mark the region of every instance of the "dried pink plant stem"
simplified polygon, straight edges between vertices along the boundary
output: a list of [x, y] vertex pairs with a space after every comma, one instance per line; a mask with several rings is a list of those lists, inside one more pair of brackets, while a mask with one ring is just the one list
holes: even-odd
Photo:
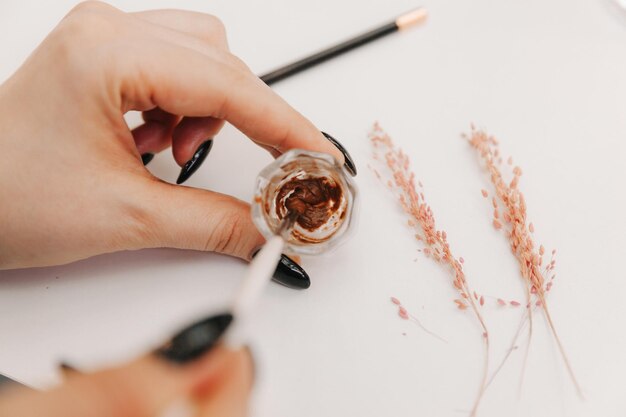
[[505, 355], [488, 380], [486, 385], [486, 389], [490, 385], [501, 370], [505, 364], [512, 353], [514, 351], [517, 349], [517, 341], [523, 329], [526, 322], [527, 317], [528, 316], [524, 315], [521, 320], [517, 330], [513, 338], [509, 348], [507, 350]]
[[535, 230], [533, 223], [528, 223], [525, 199], [518, 186], [522, 172], [520, 168], [516, 166], [512, 169], [512, 180], [507, 183], [504, 179], [500, 168], [502, 157], [500, 156], [499, 143], [494, 137], [481, 130], [477, 130], [472, 126], [470, 134], [463, 136], [478, 153], [488, 172], [497, 197], [493, 202], [496, 209], [499, 201], [503, 206], [502, 213], [503, 229], [510, 243], [511, 251], [518, 261], [521, 274], [527, 289], [527, 305], [529, 324], [529, 344], [532, 333], [532, 307], [533, 295], [537, 300], [536, 305], [540, 305], [543, 311], [574, 386], [579, 396], [583, 396], [582, 392], [551, 317], [546, 301], [546, 292], [551, 288], [551, 281], [546, 283], [545, 273], [553, 269], [555, 262], [553, 258], [547, 267], [542, 269], [544, 250], [543, 245], [536, 249], [532, 235]]
[[[518, 349], [517, 342], [528, 319], [528, 314], [532, 314], [530, 309], [526, 312], [525, 312], [520, 321], [520, 323], [507, 351], [505, 355], [488, 380], [487, 387], [491, 384], [497, 375], [501, 370], [513, 352]], [[536, 309], [537, 307], [532, 308]]]
[[532, 300], [531, 287], [527, 280], [526, 283], [526, 289], [527, 311], [527, 316], [529, 324], [529, 328], [528, 337], [525, 347], [519, 384], [518, 387], [518, 397], [521, 397], [521, 394], [523, 383], [525, 376], [526, 367], [529, 355], [532, 335], [533, 333], [533, 317]]
[[409, 316], [411, 320], [417, 324], [423, 331], [444, 343], [448, 343], [447, 340], [438, 335], [430, 330], [424, 326], [418, 318], [412, 314], [409, 315]]
[[[395, 146], [390, 136], [381, 129], [376, 123], [370, 133], [370, 139], [374, 149], [374, 159], [384, 162], [392, 178], [387, 181], [387, 186], [396, 194], [401, 207], [409, 217], [408, 225], [412, 230], [416, 239], [424, 245], [423, 254], [434, 261], [447, 267], [452, 274], [454, 287], [461, 296], [453, 301], [460, 310], [470, 309], [476, 317], [481, 328], [482, 338], [484, 345], [484, 357], [482, 377], [477, 395], [470, 415], [475, 416], [486, 387], [489, 364], [489, 333], [479, 307], [478, 294], [474, 297], [463, 269], [464, 262], [453, 256], [445, 231], [437, 229], [432, 209], [426, 202], [421, 184], [417, 185], [415, 175], [411, 170], [408, 156], [399, 148]], [[375, 170], [376, 177], [381, 178], [381, 174]]]
[[398, 316], [404, 320], [409, 320], [416, 324], [421, 329], [428, 334], [445, 343], [448, 341], [446, 340], [430, 330], [424, 326], [418, 318], [414, 315], [408, 312], [408, 311], [396, 297], [391, 297], [390, 299], [392, 303], [398, 307]]

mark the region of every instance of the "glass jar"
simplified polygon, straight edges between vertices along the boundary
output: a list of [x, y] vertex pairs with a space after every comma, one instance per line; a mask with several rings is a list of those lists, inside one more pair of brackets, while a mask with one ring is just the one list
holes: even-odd
[[288, 217], [292, 217], [292, 226], [283, 232], [287, 251], [291, 253], [305, 255], [319, 254], [337, 246], [348, 237], [356, 222], [357, 190], [355, 183], [342, 165], [334, 158], [327, 154], [295, 149], [285, 153], [261, 171], [257, 178], [252, 209], [253, 220], [259, 230], [266, 239], [279, 233], [280, 228]]

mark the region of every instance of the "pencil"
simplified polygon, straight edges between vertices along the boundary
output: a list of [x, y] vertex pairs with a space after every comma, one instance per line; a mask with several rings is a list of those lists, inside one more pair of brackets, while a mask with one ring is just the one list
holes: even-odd
[[402, 30], [421, 22], [426, 19], [427, 13], [425, 9], [420, 7], [403, 14], [392, 21], [340, 43], [318, 52], [260, 76], [261, 80], [270, 85], [328, 60], [351, 50], [397, 31]]

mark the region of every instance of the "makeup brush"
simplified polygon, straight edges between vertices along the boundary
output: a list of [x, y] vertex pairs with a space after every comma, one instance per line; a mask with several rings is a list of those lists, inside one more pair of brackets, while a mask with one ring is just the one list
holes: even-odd
[[[230, 312], [214, 316], [208, 319], [196, 323], [180, 332], [164, 346], [156, 351], [156, 353], [175, 363], [182, 363], [192, 360], [208, 351], [219, 342], [231, 349], [240, 349], [245, 343], [246, 331], [245, 327], [263, 291], [269, 282], [280, 258], [284, 245], [283, 237], [277, 235], [268, 240], [252, 261], [245, 277], [233, 301]], [[181, 398], [170, 405], [158, 415], [162, 417], [191, 417], [196, 415], [195, 405], [190, 398]], [[0, 391], [6, 386], [26, 386], [7, 376], [0, 374]], [[282, 235], [293, 225], [294, 218], [290, 216], [283, 221], [278, 234]], [[62, 362], [59, 366], [66, 373], [81, 373], [72, 366]]]
[[261, 80], [270, 85], [328, 60], [358, 47], [395, 32], [401, 30], [408, 28], [425, 20], [427, 16], [427, 11], [421, 7], [403, 14], [392, 21], [340, 43], [318, 52], [260, 76]]
[[225, 334], [223, 340], [223, 344], [231, 349], [236, 350], [245, 345], [247, 341], [247, 326], [251, 315], [264, 289], [271, 280], [272, 275], [279, 261], [284, 245], [284, 240], [279, 236], [275, 236], [266, 242], [262, 249], [254, 258], [248, 270], [247, 275], [237, 293], [231, 308], [231, 312], [233, 316], [233, 323]]
[[[280, 259], [285, 242], [281, 236], [274, 236], [268, 240], [251, 262], [244, 279], [238, 290], [231, 306], [228, 310], [196, 322], [180, 331], [172, 338], [162, 346], [156, 350], [156, 354], [171, 362], [180, 364], [189, 362], [203, 355], [212, 349], [220, 342], [226, 347], [236, 350], [245, 344], [246, 330], [246, 323], [263, 290], [270, 281], [274, 271]], [[286, 219], [283, 223], [280, 233], [290, 226], [292, 220]]]
[[[187, 326], [160, 347], [155, 350], [154, 354], [161, 357], [170, 362], [180, 364], [189, 362], [201, 356], [211, 350], [219, 343], [232, 350], [237, 350], [246, 344], [246, 324], [257, 302], [266, 286], [270, 281], [282, 254], [285, 243], [282, 236], [294, 225], [297, 215], [291, 214], [285, 218], [273, 237], [268, 240], [251, 262], [230, 307], [227, 311], [213, 315]], [[75, 373], [81, 373], [78, 369], [62, 361], [58, 366], [65, 377]], [[0, 383], [4, 380], [0, 375]], [[171, 415], [166, 413], [162, 415]]]
[[[280, 258], [284, 245], [283, 237], [277, 235], [269, 239], [252, 261], [245, 277], [237, 292], [229, 312], [218, 314], [189, 326], [179, 333], [161, 348], [156, 351], [157, 355], [161, 356], [174, 363], [185, 363], [195, 359], [211, 350], [218, 342], [229, 349], [237, 350], [245, 346], [247, 334], [247, 324], [257, 302], [270, 280]], [[183, 397], [174, 401], [158, 414], [159, 417], [190, 417], [196, 415], [195, 403], [191, 398]], [[279, 234], [283, 233], [292, 223], [290, 219], [286, 219], [281, 227]]]

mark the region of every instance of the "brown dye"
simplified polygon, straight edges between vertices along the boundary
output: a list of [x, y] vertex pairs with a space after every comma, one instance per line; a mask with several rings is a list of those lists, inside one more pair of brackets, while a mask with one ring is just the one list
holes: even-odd
[[303, 228], [310, 231], [318, 229], [325, 224], [339, 210], [342, 195], [342, 191], [339, 185], [324, 177], [318, 177], [316, 178], [292, 179], [284, 184], [279, 190], [276, 196], [276, 213], [279, 218], [283, 217], [281, 210], [283, 207], [290, 213], [295, 213], [297, 216], [295, 221]]

